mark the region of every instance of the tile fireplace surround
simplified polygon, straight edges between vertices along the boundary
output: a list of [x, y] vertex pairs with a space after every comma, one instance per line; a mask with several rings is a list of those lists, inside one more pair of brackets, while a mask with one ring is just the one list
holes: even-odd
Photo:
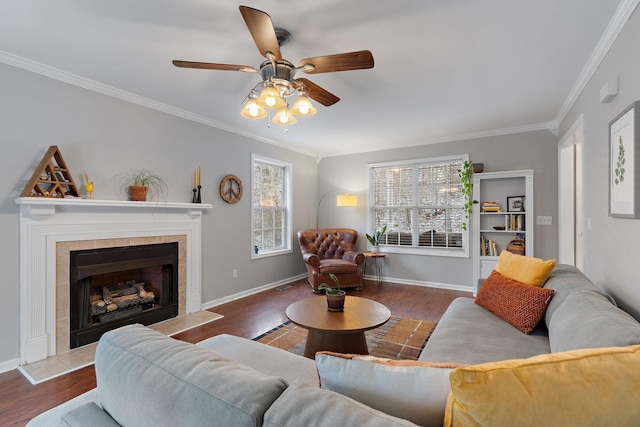
[[179, 242], [179, 315], [191, 313], [201, 310], [201, 216], [203, 211], [213, 206], [207, 204], [114, 201], [108, 200], [35, 198], [27, 197], [14, 200], [20, 207], [20, 364], [33, 363], [69, 349], [69, 252], [73, 250], [172, 242]]

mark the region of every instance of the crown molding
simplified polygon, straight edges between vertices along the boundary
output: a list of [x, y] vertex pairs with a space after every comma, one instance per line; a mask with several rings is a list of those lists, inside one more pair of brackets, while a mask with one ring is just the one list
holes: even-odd
[[56, 80], [141, 106], [178, 117], [214, 128], [222, 130], [251, 139], [310, 156], [315, 157], [317, 153], [256, 135], [221, 122], [166, 104], [86, 78], [4, 51], [0, 50], [0, 62]]
[[454, 134], [428, 137], [419, 144], [410, 144], [388, 148], [373, 147], [366, 150], [344, 151], [327, 154], [317, 157], [316, 161], [319, 162], [322, 158], [361, 153], [379, 151], [390, 149], [406, 148], [434, 144], [459, 141], [484, 138], [544, 130], [557, 134], [557, 129], [554, 133], [554, 121], [546, 122], [528, 125], [482, 131], [472, 132], [460, 134]]
[[553, 128], [558, 129], [560, 124], [566, 117], [569, 111], [573, 106], [602, 61], [617, 38], [622, 29], [640, 2], [640, 0], [623, 0], [616, 11], [602, 37], [599, 41], [569, 94], [560, 109], [555, 119]]

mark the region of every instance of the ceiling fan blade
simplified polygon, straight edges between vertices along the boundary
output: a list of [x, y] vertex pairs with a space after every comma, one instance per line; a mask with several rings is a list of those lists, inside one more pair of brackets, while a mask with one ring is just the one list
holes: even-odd
[[308, 95], [311, 98], [323, 105], [328, 107], [338, 102], [341, 99], [316, 84], [305, 78], [300, 78], [295, 80], [294, 82], [303, 84]]
[[250, 7], [244, 6], [239, 7], [241, 13], [259, 51], [263, 56], [270, 59], [268, 52], [271, 52], [277, 61], [282, 59], [279, 45], [270, 16], [266, 13]]
[[[368, 50], [363, 50], [354, 52], [315, 57], [303, 59], [298, 62], [298, 67], [304, 72], [311, 74], [353, 70], [374, 68], [374, 61], [372, 53]], [[308, 71], [304, 69], [304, 64], [311, 64], [314, 68]]]
[[189, 68], [201, 69], [218, 70], [235, 71], [250, 72], [259, 72], [254, 67], [242, 65], [224, 64], [212, 63], [198, 62], [178, 60], [173, 60], [172, 62], [176, 67]]

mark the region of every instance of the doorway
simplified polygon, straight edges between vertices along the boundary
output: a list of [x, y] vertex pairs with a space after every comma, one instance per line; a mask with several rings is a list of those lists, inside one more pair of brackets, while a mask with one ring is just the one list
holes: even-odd
[[559, 220], [559, 263], [570, 264], [582, 270], [584, 257], [584, 220], [583, 197], [583, 161], [584, 121], [583, 115], [581, 115], [559, 142], [558, 166], [559, 206], [558, 216]]

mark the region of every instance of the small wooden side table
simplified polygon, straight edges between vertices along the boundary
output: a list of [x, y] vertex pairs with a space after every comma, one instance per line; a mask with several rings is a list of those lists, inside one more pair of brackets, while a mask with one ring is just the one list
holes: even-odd
[[374, 259], [377, 281], [378, 288], [382, 282], [382, 270], [384, 258], [387, 256], [383, 253], [364, 252], [365, 259], [364, 266], [364, 273], [366, 274], [367, 259]]
[[313, 359], [317, 351], [332, 351], [342, 353], [369, 354], [364, 331], [379, 327], [388, 321], [391, 314], [388, 308], [382, 304], [369, 299], [351, 296], [346, 296], [344, 312], [331, 312], [327, 310], [326, 296], [316, 296], [303, 299], [289, 305], [286, 310], [287, 317], [294, 323], [308, 330], [307, 338], [304, 356]]

